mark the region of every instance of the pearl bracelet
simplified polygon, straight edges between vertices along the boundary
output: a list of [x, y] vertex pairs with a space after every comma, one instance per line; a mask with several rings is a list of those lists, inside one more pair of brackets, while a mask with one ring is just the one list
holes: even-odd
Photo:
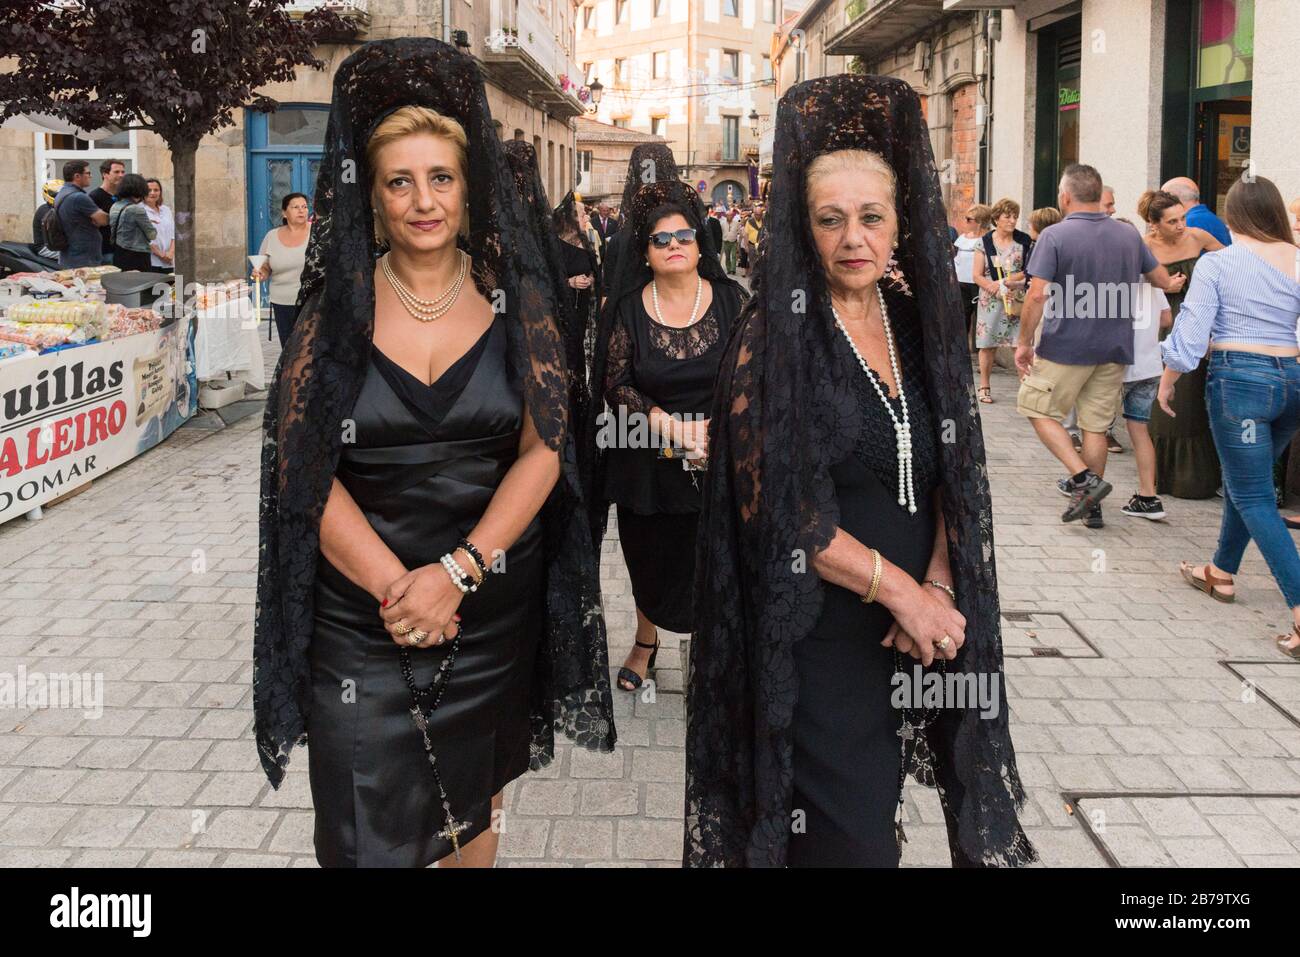
[[440, 561], [454, 585], [464, 594], [477, 590], [477, 584], [466, 585], [465, 582], [469, 577], [449, 553], [441, 557]]

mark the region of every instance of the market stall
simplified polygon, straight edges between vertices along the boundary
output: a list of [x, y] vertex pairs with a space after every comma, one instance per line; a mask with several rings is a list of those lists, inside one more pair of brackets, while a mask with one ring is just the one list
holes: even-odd
[[106, 303], [100, 277], [113, 266], [50, 273], [14, 274], [0, 281], [0, 523], [26, 513], [81, 486], [161, 442], [195, 412], [197, 399], [192, 324], [155, 310]]

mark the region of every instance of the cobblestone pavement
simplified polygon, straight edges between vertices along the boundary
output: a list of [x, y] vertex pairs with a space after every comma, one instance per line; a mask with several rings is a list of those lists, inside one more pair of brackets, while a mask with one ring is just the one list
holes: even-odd
[[[192, 426], [32, 522], [18, 519], [0, 528], [0, 672], [96, 672], [104, 677], [104, 711], [96, 720], [76, 709], [0, 710], [0, 865], [315, 866], [305, 753], [296, 753], [285, 786], [273, 793], [259, 769], [251, 736], [251, 656], [260, 416], [252, 415], [218, 431]], [[1116, 486], [1103, 531], [1061, 525], [1056, 466], [1014, 411], [1014, 378], [1000, 372], [993, 384], [998, 403], [983, 408], [993, 486], [1013, 734], [1030, 799], [1023, 818], [1047, 865], [1298, 865], [1300, 856], [1300, 666], [1279, 655], [1269, 640], [1286, 623], [1282, 600], [1253, 548], [1239, 577], [1238, 604], [1222, 605], [1195, 594], [1177, 578], [1177, 558], [1207, 558], [1217, 531], [1218, 502], [1167, 502], [1169, 521], [1151, 524], [1118, 513], [1133, 484], [1132, 455], [1114, 456], [1109, 476]], [[616, 692], [620, 745], [612, 755], [561, 748], [553, 766], [508, 788], [501, 866], [676, 866], [680, 860], [684, 721], [678, 636], [666, 636], [654, 701]], [[906, 866], [947, 864], [945, 832], [934, 792], [908, 785]], [[634, 624], [629, 585], [614, 541], [601, 558], [614, 669], [630, 647]]]

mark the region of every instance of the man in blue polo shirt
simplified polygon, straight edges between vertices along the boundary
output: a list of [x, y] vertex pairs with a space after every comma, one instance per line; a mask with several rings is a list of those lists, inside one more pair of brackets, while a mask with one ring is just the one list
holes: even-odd
[[[1133, 362], [1135, 308], [1140, 277], [1146, 276], [1153, 285], [1171, 292], [1181, 291], [1184, 276], [1171, 277], [1131, 226], [1109, 218], [1102, 208], [1103, 181], [1095, 168], [1076, 163], [1066, 168], [1059, 186], [1058, 206], [1066, 218], [1042, 231], [1026, 269], [1031, 281], [1021, 317], [1016, 363], [1022, 379], [1017, 399], [1017, 411], [1030, 419], [1039, 438], [1072, 475], [1070, 503], [1062, 517], [1064, 523], [1084, 518], [1091, 529], [1103, 525], [1099, 503], [1113, 488], [1103, 478], [1108, 449], [1106, 433], [1120, 408], [1125, 368]], [[1073, 408], [1083, 439], [1082, 455], [1076, 451], [1062, 421]], [[1032, 343], [1041, 319], [1044, 325], [1037, 351]]]
[[1177, 177], [1165, 182], [1161, 188], [1177, 197], [1185, 208], [1185, 223], [1187, 227], [1195, 227], [1207, 231], [1225, 246], [1231, 245], [1232, 241], [1229, 229], [1223, 221], [1205, 205], [1201, 201], [1198, 185], [1188, 177]]
[[101, 211], [86, 191], [91, 181], [89, 163], [84, 160], [69, 160], [63, 167], [65, 184], [54, 199], [54, 209], [67, 241], [66, 248], [59, 252], [59, 265], [62, 269], [102, 265], [102, 239], [99, 227], [107, 225], [108, 215]]

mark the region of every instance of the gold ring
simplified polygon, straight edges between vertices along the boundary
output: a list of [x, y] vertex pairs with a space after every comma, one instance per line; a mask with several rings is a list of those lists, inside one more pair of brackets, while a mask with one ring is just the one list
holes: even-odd
[[404, 618], [398, 620], [398, 622], [394, 624], [393, 629], [398, 636], [404, 636], [410, 633], [414, 629], [410, 626], [406, 625]]
[[421, 639], [418, 637], [416, 632], [412, 631], [406, 635], [406, 639], [410, 645], [414, 646], [419, 644]]
[[415, 642], [423, 641], [429, 637], [429, 632], [418, 629], [416, 629], [411, 632], [411, 636], [415, 639]]
[[950, 636], [944, 635], [941, 641], [938, 642], [936, 646], [942, 651], [945, 651], [951, 642]]

